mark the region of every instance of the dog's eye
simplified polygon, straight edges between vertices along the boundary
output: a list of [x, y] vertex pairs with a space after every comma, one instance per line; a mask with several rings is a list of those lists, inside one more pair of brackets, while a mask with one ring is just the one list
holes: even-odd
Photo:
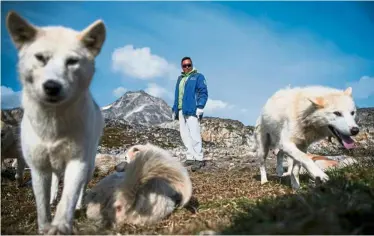
[[77, 64], [79, 60], [80, 59], [76, 58], [71, 57], [73, 58], [68, 58], [66, 61], [66, 66], [72, 66]]
[[354, 116], [355, 112], [353, 111], [352, 110], [351, 115]]
[[335, 115], [340, 117], [341, 116], [343, 115], [339, 112], [337, 111], [334, 112]]
[[35, 58], [40, 62], [44, 64], [42, 65], [46, 65], [48, 59], [42, 54], [41, 53], [37, 53], [36, 55], [35, 53]]

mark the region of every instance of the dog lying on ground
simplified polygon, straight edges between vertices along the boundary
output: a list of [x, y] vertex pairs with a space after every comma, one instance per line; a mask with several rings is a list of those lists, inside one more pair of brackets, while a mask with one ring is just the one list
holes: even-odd
[[329, 179], [327, 175], [314, 163], [312, 159], [307, 157], [306, 150], [310, 144], [321, 139], [334, 135], [345, 148], [349, 149], [354, 147], [354, 140], [350, 137], [359, 134], [359, 128], [355, 121], [356, 113], [356, 107], [352, 97], [352, 89], [349, 87], [344, 91], [332, 88], [317, 86], [302, 87], [281, 89], [268, 99], [256, 123], [255, 134], [255, 138], [257, 149], [257, 156], [260, 162], [261, 184], [267, 183], [266, 169], [266, 158], [270, 148], [274, 149], [279, 148], [277, 156], [277, 172], [278, 176], [283, 176], [283, 156], [286, 155], [290, 157], [289, 164], [289, 169], [292, 165], [291, 178], [291, 184], [294, 190], [300, 188], [299, 179], [300, 164], [301, 164], [314, 179], [318, 178], [323, 182]]
[[[95, 103], [89, 90], [90, 84], [95, 72], [95, 58], [99, 53], [105, 40], [106, 32], [103, 22], [99, 20], [93, 23], [81, 32], [61, 26], [38, 27], [31, 24], [14, 12], [9, 12], [6, 19], [6, 25], [12, 40], [18, 50], [18, 68], [19, 76], [22, 86], [22, 105], [24, 113], [21, 123], [21, 144], [23, 156], [31, 171], [33, 191], [36, 201], [38, 225], [39, 233], [54, 234], [71, 234], [75, 208], [80, 209], [87, 184], [90, 180], [94, 171], [96, 150], [104, 125], [104, 121], [99, 106]], [[50, 192], [57, 188], [58, 178], [64, 172], [64, 186], [61, 199], [58, 204], [56, 212], [52, 221], [50, 209]], [[51, 191], [52, 179], [54, 184]]]
[[[337, 160], [331, 159], [325, 156], [316, 155], [312, 154], [307, 154], [307, 156], [313, 160], [319, 168], [323, 170], [324, 171], [333, 168], [342, 168], [347, 166], [352, 165], [357, 163], [357, 160], [353, 158], [349, 157], [340, 156], [339, 159], [341, 160]], [[302, 167], [301, 166], [300, 173], [301, 174], [307, 173], [305, 169]]]
[[183, 165], [167, 151], [148, 143], [145, 145], [136, 145], [130, 148], [126, 154], [128, 162], [125, 172], [118, 172], [108, 176], [100, 181], [87, 195], [85, 201], [87, 205], [87, 218], [111, 226], [119, 226], [125, 223], [132, 224], [146, 225], [157, 223], [172, 213], [176, 208], [185, 206], [190, 200], [192, 193], [192, 184], [187, 171]]

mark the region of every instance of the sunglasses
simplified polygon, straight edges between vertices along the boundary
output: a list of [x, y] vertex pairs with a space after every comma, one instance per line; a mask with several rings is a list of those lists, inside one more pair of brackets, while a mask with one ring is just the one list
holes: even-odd
[[183, 63], [182, 68], [188, 68], [192, 66], [192, 64], [184, 64]]

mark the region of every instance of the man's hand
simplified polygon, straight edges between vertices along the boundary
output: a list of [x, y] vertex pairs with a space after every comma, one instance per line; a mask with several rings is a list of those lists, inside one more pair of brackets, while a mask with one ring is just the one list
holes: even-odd
[[198, 118], [200, 121], [204, 112], [204, 110], [199, 108], [197, 108], [196, 113], [197, 118]]

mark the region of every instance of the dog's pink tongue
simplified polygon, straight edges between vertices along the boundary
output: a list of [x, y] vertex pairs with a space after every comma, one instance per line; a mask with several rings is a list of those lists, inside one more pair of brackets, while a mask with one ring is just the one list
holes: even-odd
[[342, 138], [341, 136], [343, 144], [346, 149], [351, 149], [355, 147], [354, 142], [354, 141], [351, 137], [347, 136], [343, 136], [342, 134]]

